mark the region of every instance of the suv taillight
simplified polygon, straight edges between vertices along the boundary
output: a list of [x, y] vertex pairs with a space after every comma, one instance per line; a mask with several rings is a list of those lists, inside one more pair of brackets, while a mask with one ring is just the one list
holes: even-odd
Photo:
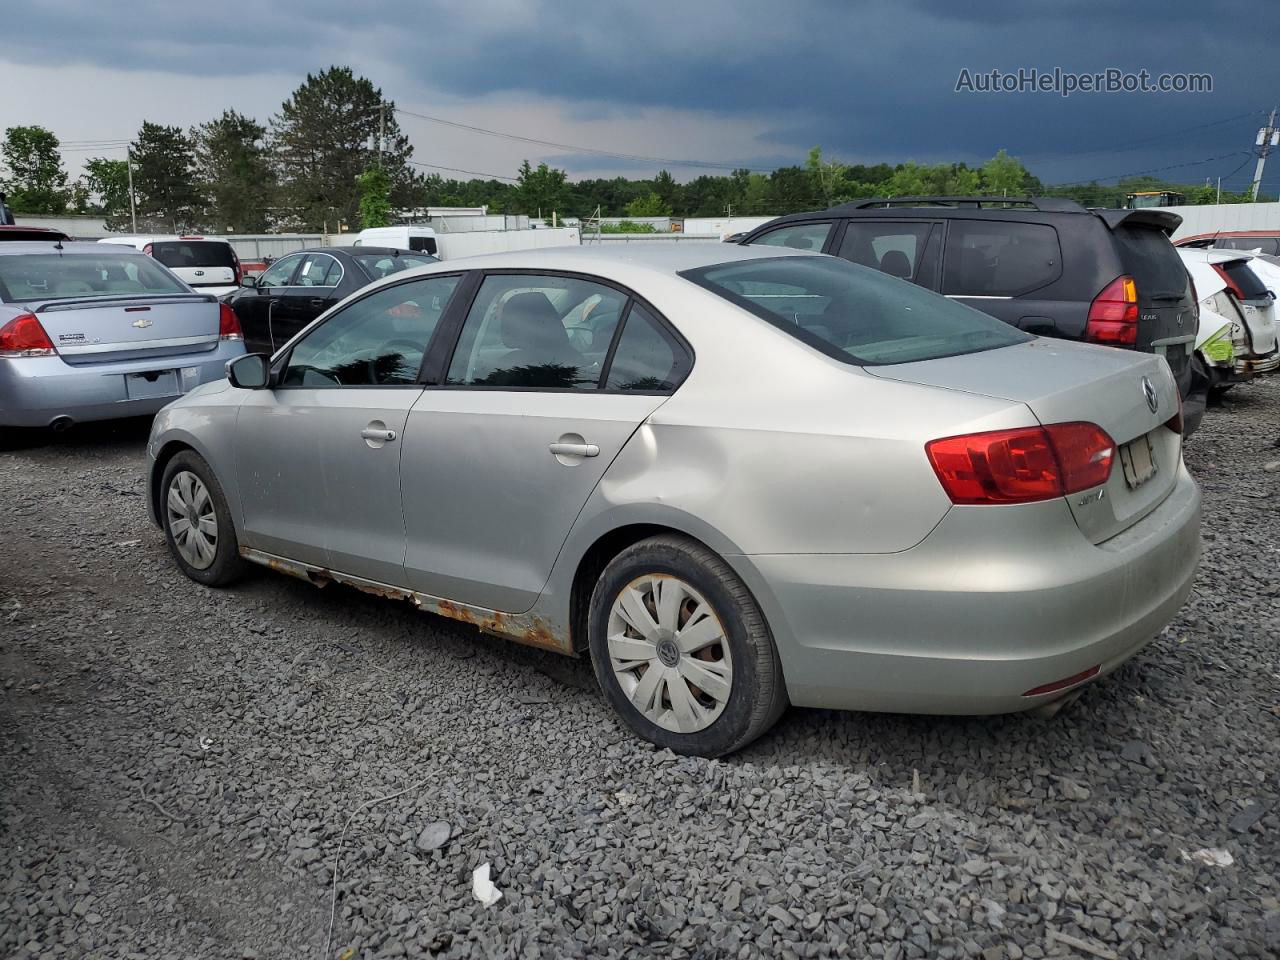
[[219, 336], [221, 340], [243, 340], [243, 332], [237, 316], [232, 307], [225, 303], [219, 303]]
[[993, 504], [1024, 503], [1054, 498], [1099, 486], [1109, 479], [1116, 449], [1114, 441], [1101, 427], [1082, 421], [937, 439], [926, 444], [926, 453], [942, 485], [954, 504]]
[[0, 327], [0, 357], [9, 358], [45, 356], [52, 356], [55, 352], [54, 347], [48, 335], [35, 315], [30, 313], [17, 316]]
[[1090, 305], [1084, 339], [1089, 342], [1114, 346], [1133, 346], [1137, 343], [1138, 307], [1135, 282], [1131, 276], [1120, 276], [1107, 285], [1097, 296]]

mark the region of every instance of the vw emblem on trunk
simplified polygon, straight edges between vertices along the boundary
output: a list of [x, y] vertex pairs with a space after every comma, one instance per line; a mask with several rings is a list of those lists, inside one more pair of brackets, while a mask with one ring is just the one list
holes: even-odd
[[131, 326], [141, 329], [147, 328], [153, 325], [153, 319], [142, 317], [132, 322]]
[[1148, 377], [1144, 376], [1141, 381], [1141, 388], [1148, 407], [1153, 414], [1157, 412], [1159, 403], [1158, 399], [1154, 386]]

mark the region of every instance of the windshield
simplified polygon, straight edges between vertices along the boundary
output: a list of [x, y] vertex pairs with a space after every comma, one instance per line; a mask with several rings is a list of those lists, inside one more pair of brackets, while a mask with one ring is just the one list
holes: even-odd
[[355, 258], [372, 278], [376, 280], [408, 269], [424, 266], [430, 263], [438, 262], [436, 258], [429, 255], [415, 255], [401, 254], [397, 255], [385, 254], [355, 253]]
[[1033, 338], [987, 315], [898, 278], [836, 258], [799, 256], [733, 262], [689, 271], [680, 274], [839, 360], [862, 364], [906, 363], [998, 348], [1027, 341]]
[[151, 244], [151, 253], [154, 258], [166, 266], [173, 268], [204, 267], [219, 267], [234, 268], [235, 262], [230, 245], [224, 242], [212, 241], [161, 241]]
[[52, 253], [0, 256], [0, 299], [6, 302], [40, 301], [114, 295], [179, 294], [191, 292], [179, 280], [145, 256], [134, 254], [61, 255]]

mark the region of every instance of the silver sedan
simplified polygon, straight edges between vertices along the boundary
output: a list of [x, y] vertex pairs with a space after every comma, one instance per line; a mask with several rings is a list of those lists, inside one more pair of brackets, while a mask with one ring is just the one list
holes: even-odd
[[1132, 656], [1170, 621], [1189, 591], [1199, 558], [1199, 490], [1182, 463], [1179, 394], [1165, 362], [1155, 355], [1037, 338], [901, 280], [830, 257], [712, 244], [664, 248], [563, 248], [440, 263], [377, 283], [334, 307], [271, 357], [251, 354], [229, 364], [229, 380], [199, 388], [160, 412], [149, 441], [149, 504], [181, 569], [211, 587], [230, 583], [250, 561], [320, 583], [337, 581], [566, 655], [589, 654], [605, 698], [637, 734], [679, 752], [721, 756], [765, 732], [787, 705], [971, 715], [1058, 705]]
[[151, 414], [191, 388], [223, 377], [227, 360], [245, 353], [240, 326], [233, 312], [210, 295], [196, 292], [151, 257], [133, 249], [69, 242], [0, 242], [0, 431], [7, 427], [66, 427], [76, 422]]

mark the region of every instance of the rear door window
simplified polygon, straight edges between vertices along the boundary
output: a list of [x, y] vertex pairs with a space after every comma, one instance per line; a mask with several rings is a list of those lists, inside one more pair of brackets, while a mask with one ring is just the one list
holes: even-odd
[[832, 228], [832, 222], [793, 224], [777, 228], [751, 241], [751, 245], [772, 245], [821, 253]]
[[929, 286], [933, 281], [933, 268], [931, 262], [936, 260], [936, 247], [931, 251], [929, 240], [933, 224], [928, 222], [916, 223], [851, 220], [847, 224], [837, 255], [851, 262], [874, 268], [890, 275]]
[[1219, 238], [1214, 244], [1215, 248], [1253, 251], [1256, 250], [1263, 254], [1274, 255], [1280, 250], [1280, 241], [1274, 238], [1260, 237], [1230, 237], [1226, 238]]
[[1061, 275], [1061, 250], [1056, 230], [1049, 225], [993, 220], [951, 220], [945, 250], [942, 293], [955, 296], [994, 297], [1013, 297], [1025, 294], [1051, 283]]
[[622, 332], [609, 365], [606, 380], [606, 389], [613, 390], [666, 393], [675, 390], [690, 366], [686, 352], [648, 310], [637, 302], [633, 304], [627, 315]]
[[171, 268], [221, 267], [234, 268], [235, 262], [230, 245], [224, 242], [212, 241], [158, 241], [151, 244], [153, 257], [161, 263]]
[[1164, 233], [1157, 228], [1137, 225], [1122, 225], [1113, 231], [1125, 273], [1134, 277], [1139, 303], [1146, 304], [1158, 300], [1170, 305], [1186, 296], [1187, 280], [1186, 270], [1175, 248]]
[[1239, 291], [1240, 298], [1246, 302], [1270, 299], [1267, 286], [1249, 266], [1246, 261], [1237, 261], [1223, 265], [1223, 269]]
[[343, 271], [341, 264], [334, 257], [323, 254], [313, 254], [307, 256], [303, 261], [294, 282], [294, 286], [307, 287], [336, 287], [342, 279]]

